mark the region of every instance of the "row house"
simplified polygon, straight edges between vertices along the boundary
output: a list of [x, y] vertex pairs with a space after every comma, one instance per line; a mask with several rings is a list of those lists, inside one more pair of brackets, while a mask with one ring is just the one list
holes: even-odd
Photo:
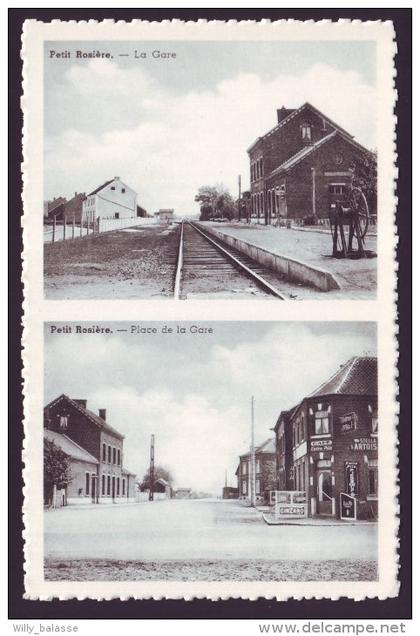
[[277, 110], [277, 125], [255, 141], [247, 150], [250, 162], [251, 202], [252, 215], [268, 224], [283, 219], [298, 221], [309, 217], [318, 220], [329, 216], [330, 207], [334, 202], [336, 197], [342, 195], [351, 182], [354, 172], [354, 166], [368, 155], [373, 158], [373, 154], [356, 141], [349, 133], [312, 105], [307, 102], [297, 109], [282, 108]]
[[135, 499], [135, 475], [123, 467], [123, 450], [124, 436], [115, 429], [107, 422], [105, 409], [99, 409], [98, 415], [87, 408], [87, 401], [83, 399], [72, 399], [63, 394], [48, 404], [44, 410], [44, 436], [59, 446], [70, 459], [72, 479], [68, 485], [66, 495], [67, 503], [98, 503], [107, 501], [120, 502]]
[[[271, 490], [275, 489], [276, 479], [276, 455], [275, 440], [271, 438], [255, 448], [255, 487], [256, 503], [269, 502], [269, 494]], [[251, 480], [252, 476], [251, 457], [251, 452], [243, 453], [239, 458], [239, 463], [236, 472], [238, 483], [238, 499], [249, 501], [251, 494]]]
[[277, 486], [279, 490], [305, 491], [311, 516], [317, 515], [339, 517], [340, 493], [356, 498], [357, 518], [376, 518], [378, 513], [378, 432], [377, 357], [354, 357], [345, 364], [328, 380], [289, 411], [282, 411], [274, 428], [276, 435], [276, 466]]

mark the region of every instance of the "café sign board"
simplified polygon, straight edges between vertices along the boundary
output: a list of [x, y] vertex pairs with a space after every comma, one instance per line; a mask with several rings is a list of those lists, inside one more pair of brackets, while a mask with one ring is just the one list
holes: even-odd
[[354, 412], [353, 412], [340, 416], [339, 420], [341, 425], [341, 432], [346, 432], [356, 430], [357, 426], [357, 414]]
[[312, 439], [311, 442], [311, 451], [314, 452], [332, 451], [332, 439], [330, 438], [328, 439]]
[[357, 519], [357, 515], [356, 498], [346, 493], [340, 492], [340, 516], [341, 520], [349, 520], [349, 521]]
[[361, 451], [377, 451], [377, 437], [364, 437], [362, 438], [354, 438], [350, 446], [350, 450]]

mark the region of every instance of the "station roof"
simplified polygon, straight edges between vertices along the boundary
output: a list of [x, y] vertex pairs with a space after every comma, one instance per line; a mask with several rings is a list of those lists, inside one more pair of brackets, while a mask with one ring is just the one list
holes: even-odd
[[61, 400], [65, 401], [74, 408], [87, 417], [97, 426], [103, 430], [110, 433], [119, 439], [124, 439], [124, 436], [111, 426], [102, 418], [96, 414], [92, 411], [81, 405], [79, 401], [72, 399], [66, 395], [62, 394], [57, 398], [50, 403], [45, 407], [45, 411], [54, 406]]
[[99, 463], [97, 459], [64, 434], [61, 434], [57, 432], [46, 429], [44, 429], [44, 437], [50, 441], [52, 441], [68, 456], [76, 460], [97, 464]]

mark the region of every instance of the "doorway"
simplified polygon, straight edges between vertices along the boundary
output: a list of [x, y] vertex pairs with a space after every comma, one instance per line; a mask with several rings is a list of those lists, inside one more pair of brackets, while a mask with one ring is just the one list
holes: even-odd
[[317, 514], [322, 515], [332, 515], [333, 513], [332, 479], [331, 470], [322, 469], [317, 471]]

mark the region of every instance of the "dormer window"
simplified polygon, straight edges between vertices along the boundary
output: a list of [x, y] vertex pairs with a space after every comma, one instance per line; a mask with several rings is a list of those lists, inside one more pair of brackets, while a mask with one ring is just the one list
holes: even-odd
[[60, 430], [62, 431], [66, 431], [68, 426], [68, 416], [66, 415], [61, 415], [59, 416], [59, 420]]
[[311, 125], [308, 123], [303, 123], [302, 125], [301, 123], [301, 128], [302, 140], [305, 141], [311, 141]]

